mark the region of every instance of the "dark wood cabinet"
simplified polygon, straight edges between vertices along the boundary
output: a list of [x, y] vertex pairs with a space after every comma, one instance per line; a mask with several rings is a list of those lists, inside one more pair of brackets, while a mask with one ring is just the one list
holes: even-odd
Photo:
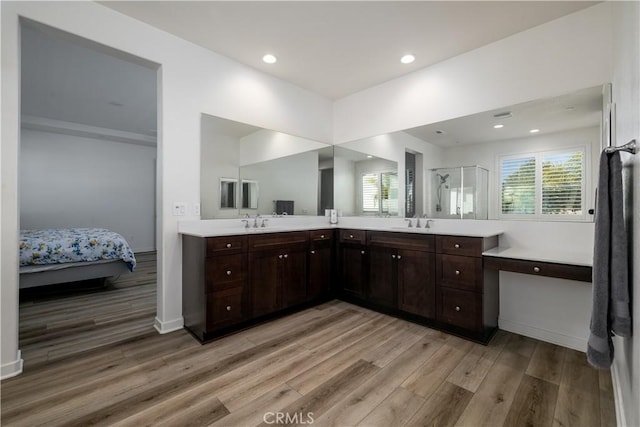
[[426, 235], [403, 233], [370, 231], [367, 238], [370, 257], [369, 272], [369, 300], [373, 303], [384, 307], [398, 310], [429, 319], [435, 319], [435, 287], [434, 282], [435, 268], [433, 251], [434, 247], [433, 236]]
[[323, 229], [306, 231], [263, 233], [235, 236], [206, 238], [183, 235], [183, 315], [186, 327], [203, 342], [262, 321], [334, 296], [407, 319], [443, 329], [482, 342], [487, 342], [497, 327], [498, 303], [498, 284], [497, 271], [484, 268], [482, 252], [497, 245], [497, 236], [485, 238], [447, 236], [416, 233], [346, 229]]
[[369, 247], [369, 254], [368, 284], [366, 296], [368, 301], [374, 304], [387, 308], [396, 308], [397, 278], [397, 253], [396, 249], [387, 247]]
[[366, 299], [367, 267], [367, 259], [366, 232], [362, 230], [340, 230], [339, 237], [339, 261], [338, 261], [340, 273], [338, 294], [348, 298], [355, 298], [361, 300]]
[[308, 232], [291, 232], [289, 233], [272, 233], [249, 236], [249, 285], [252, 303], [252, 317], [258, 317], [305, 302], [307, 295], [307, 262]]
[[400, 250], [398, 253], [398, 309], [402, 311], [406, 312], [430, 319], [435, 319], [436, 315], [436, 303], [435, 280], [434, 274], [435, 270], [435, 254], [428, 252], [420, 251]]
[[247, 249], [247, 238], [238, 236], [205, 238], [183, 235], [183, 315], [185, 327], [201, 340], [205, 340], [217, 331], [242, 323], [248, 318], [246, 275]]
[[499, 304], [498, 275], [496, 271], [483, 269], [482, 252], [498, 245], [497, 235], [485, 238], [479, 237], [436, 236], [436, 279], [437, 301], [437, 320], [444, 325], [455, 329], [458, 333], [484, 342], [488, 341], [497, 327]]
[[307, 300], [313, 300], [329, 296], [334, 278], [334, 230], [314, 230], [309, 233], [308, 279], [307, 294]]

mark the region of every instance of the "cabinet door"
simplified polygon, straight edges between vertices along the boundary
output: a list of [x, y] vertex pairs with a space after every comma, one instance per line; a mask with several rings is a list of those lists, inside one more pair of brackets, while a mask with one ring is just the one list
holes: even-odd
[[396, 304], [396, 264], [397, 258], [395, 249], [379, 247], [377, 248], [370, 248], [369, 253], [369, 265], [368, 288], [367, 296], [369, 301], [382, 306], [391, 308], [395, 308]]
[[249, 254], [249, 284], [251, 296], [252, 313], [253, 317], [259, 316], [277, 311], [281, 306], [281, 302], [279, 288], [280, 264], [279, 253], [276, 251], [257, 251]]
[[398, 268], [397, 272], [398, 282], [398, 309], [428, 318], [434, 319], [436, 316], [435, 300], [436, 302], [435, 285], [435, 254], [426, 252], [422, 252], [403, 250], [398, 252]]
[[330, 245], [326, 245], [323, 247], [315, 247], [309, 251], [309, 270], [308, 289], [307, 299], [312, 300], [327, 294], [329, 290], [332, 273], [332, 250]]
[[341, 290], [344, 294], [361, 298], [365, 298], [366, 269], [365, 271], [366, 261], [366, 255], [365, 246], [347, 246], [345, 245], [341, 247], [340, 254]]
[[299, 250], [286, 252], [280, 260], [281, 266], [281, 287], [283, 308], [287, 308], [305, 301], [307, 297], [307, 255], [305, 250]]

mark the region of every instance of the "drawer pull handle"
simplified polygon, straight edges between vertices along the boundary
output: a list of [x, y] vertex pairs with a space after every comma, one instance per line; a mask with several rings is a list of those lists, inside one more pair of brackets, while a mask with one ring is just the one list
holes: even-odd
[[540, 268], [536, 266], [534, 268], [533, 266], [533, 270], [535, 273], [539, 273], [540, 272]]
[[459, 270], [455, 270], [455, 274], [458, 275], [460, 275], [461, 272]]
[[285, 254], [284, 257], [285, 259], [288, 258], [288, 254]]
[[226, 306], [226, 310], [229, 311], [231, 311], [232, 307], [230, 306]]
[[396, 255], [392, 254], [391, 256], [394, 260], [396, 257]]
[[399, 254], [397, 257], [398, 261], [399, 260], [402, 258]]
[[350, 233], [349, 238], [353, 239], [355, 237], [351, 234]]
[[321, 239], [324, 239], [325, 237], [324, 233], [323, 235], [320, 236]]
[[227, 243], [226, 246], [227, 248], [231, 248], [232, 246], [232, 244], [231, 243]]
[[283, 259], [283, 255], [279, 255], [278, 257], [279, 259]]
[[315, 254], [315, 250], [311, 250], [311, 254]]
[[360, 252], [362, 253], [360, 254], [363, 254], [364, 256], [365, 252], [364, 250]]
[[461, 307], [459, 306], [455, 306], [455, 311], [457, 312], [461, 311]]
[[232, 271], [231, 270], [227, 270], [226, 273], [229, 277], [232, 273]]
[[459, 247], [460, 249], [460, 246], [457, 242], [455, 245], [454, 243], [454, 248], [458, 249]]

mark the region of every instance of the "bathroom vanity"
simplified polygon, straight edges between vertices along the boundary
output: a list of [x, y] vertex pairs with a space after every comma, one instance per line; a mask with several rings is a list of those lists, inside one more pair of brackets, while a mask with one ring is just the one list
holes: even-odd
[[483, 343], [488, 342], [497, 327], [499, 300], [497, 271], [483, 269], [482, 252], [498, 245], [497, 234], [465, 236], [435, 234], [426, 230], [404, 230], [375, 228], [319, 228], [299, 226], [287, 228], [236, 230], [192, 231], [183, 233], [183, 315], [186, 327], [201, 341], [205, 342], [263, 321], [326, 301], [334, 297], [382, 312], [450, 332]]

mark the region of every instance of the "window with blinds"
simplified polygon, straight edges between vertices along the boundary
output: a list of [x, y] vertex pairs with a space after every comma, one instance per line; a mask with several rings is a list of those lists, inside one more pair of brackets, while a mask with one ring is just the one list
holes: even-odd
[[499, 161], [500, 171], [500, 211], [503, 216], [518, 216], [535, 218], [564, 217], [574, 218], [584, 216], [585, 170], [585, 149], [574, 149], [572, 150], [524, 154], [518, 155], [501, 157]]
[[397, 213], [398, 185], [398, 178], [396, 172], [381, 172], [379, 173], [366, 173], [362, 175], [362, 213], [383, 214]]

